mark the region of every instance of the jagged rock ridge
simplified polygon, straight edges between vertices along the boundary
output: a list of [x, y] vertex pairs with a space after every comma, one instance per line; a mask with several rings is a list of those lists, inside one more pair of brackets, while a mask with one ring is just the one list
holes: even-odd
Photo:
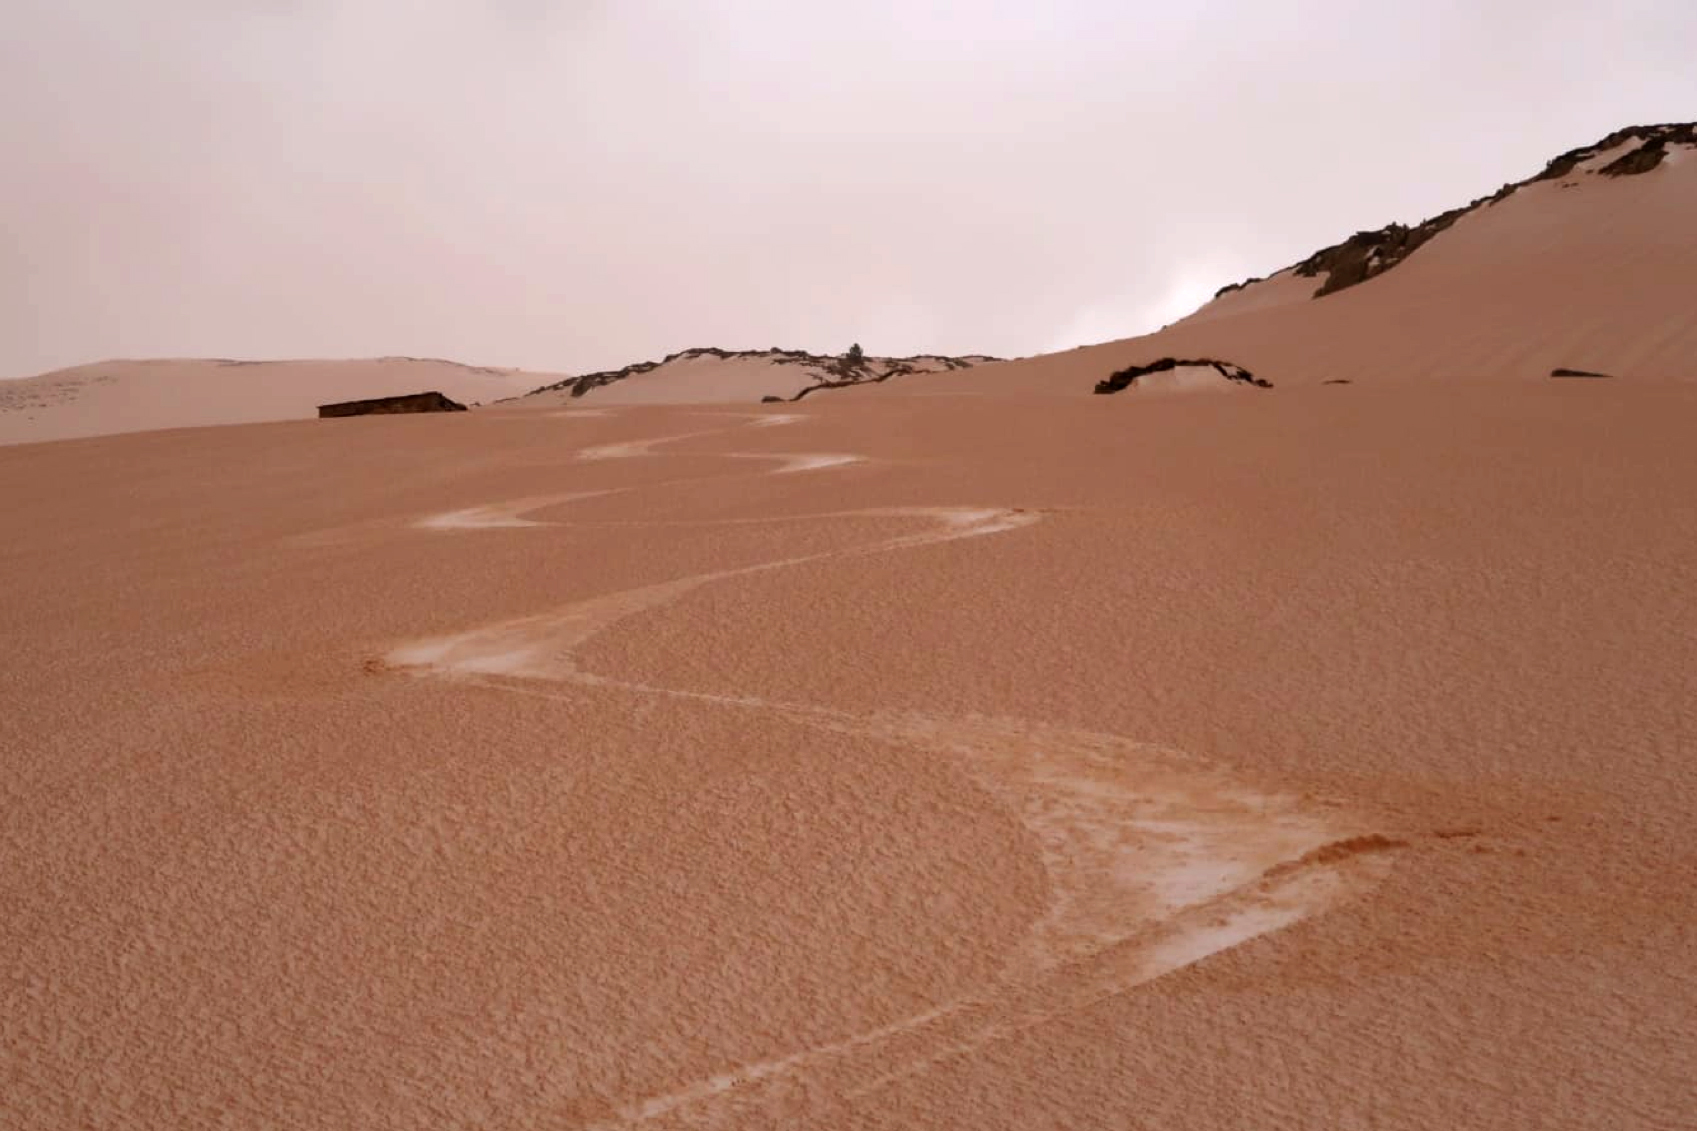
[[[1596, 175], [1611, 177], [1645, 174], [1661, 165], [1671, 145], [1697, 146], [1697, 122], [1625, 127], [1590, 145], [1568, 151], [1551, 160], [1539, 174], [1521, 181], [1506, 184], [1494, 193], [1438, 215], [1412, 227], [1394, 223], [1377, 230], [1357, 232], [1342, 243], [1324, 248], [1290, 268], [1296, 275], [1309, 278], [1324, 277], [1312, 297], [1319, 298], [1353, 286], [1388, 271], [1469, 212], [1496, 204], [1529, 184], [1568, 177], [1578, 166], [1602, 153], [1635, 140], [1641, 143], [1596, 171]], [[1220, 288], [1215, 299], [1265, 280], [1260, 276]]]
[[776, 348], [765, 350], [727, 350], [714, 347], [697, 347], [676, 352], [656, 361], [638, 362], [619, 369], [576, 376], [532, 390], [527, 396], [550, 392], [567, 391], [573, 397], [580, 397], [595, 389], [678, 362], [701, 358], [764, 360], [773, 365], [799, 366], [812, 370], [820, 380], [795, 395], [795, 400], [818, 388], [839, 388], [857, 384], [882, 382], [892, 377], [922, 372], [951, 371], [1000, 360], [987, 355], [946, 356], [925, 354], [902, 357], [877, 357], [851, 354], [821, 355], [807, 351]]

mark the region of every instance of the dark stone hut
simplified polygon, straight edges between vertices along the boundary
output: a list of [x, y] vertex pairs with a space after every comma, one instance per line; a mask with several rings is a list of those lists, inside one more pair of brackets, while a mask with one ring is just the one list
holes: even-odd
[[465, 406], [436, 391], [328, 404], [318, 406], [319, 418], [341, 417], [378, 414], [467, 411]]

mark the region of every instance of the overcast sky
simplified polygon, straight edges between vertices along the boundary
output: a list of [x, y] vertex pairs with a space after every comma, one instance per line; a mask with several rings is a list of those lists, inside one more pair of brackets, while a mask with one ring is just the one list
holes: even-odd
[[1688, 0], [1167, 0], [864, 0], [830, 7], [798, 0], [7, 0], [0, 80], [0, 376], [114, 357], [420, 355], [572, 372], [614, 366], [693, 345], [1027, 354], [1151, 330], [1194, 307], [1222, 284], [1278, 268], [1360, 228], [1420, 219], [1537, 171], [1547, 158], [1627, 124], [1697, 118], [1697, 5]]

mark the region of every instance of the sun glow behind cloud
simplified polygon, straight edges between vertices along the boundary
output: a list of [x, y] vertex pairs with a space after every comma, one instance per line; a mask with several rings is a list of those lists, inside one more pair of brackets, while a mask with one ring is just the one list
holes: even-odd
[[1212, 299], [1216, 291], [1226, 283], [1239, 281], [1243, 276], [1187, 266], [1171, 278], [1160, 298], [1153, 302], [1122, 296], [1084, 307], [1045, 345], [1044, 352], [1051, 352], [1153, 333], [1193, 313]]

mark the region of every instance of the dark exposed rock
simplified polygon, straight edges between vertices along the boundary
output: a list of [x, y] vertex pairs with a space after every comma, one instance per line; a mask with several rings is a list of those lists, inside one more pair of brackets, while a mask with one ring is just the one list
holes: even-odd
[[[1649, 172], [1661, 164], [1670, 145], [1697, 145], [1697, 123], [1627, 126], [1593, 144], [1568, 151], [1551, 160], [1538, 175], [1504, 185], [1494, 193], [1438, 215], [1411, 227], [1394, 223], [1380, 229], [1358, 232], [1340, 244], [1322, 249], [1292, 267], [1298, 276], [1323, 279], [1312, 297], [1321, 298], [1373, 278], [1396, 266], [1463, 216], [1498, 203], [1521, 188], [1539, 182], [1567, 178], [1578, 166], [1606, 151], [1635, 140], [1642, 143], [1595, 172], [1612, 178]], [[1254, 278], [1219, 289], [1215, 298], [1264, 280]]]
[[[865, 359], [889, 366], [884, 371], [873, 373], [864, 365], [842, 364], [845, 359], [838, 359], [838, 364], [825, 366], [826, 370], [837, 375], [837, 379], [820, 382], [802, 389], [787, 400], [791, 402], [799, 401], [815, 391], [846, 388], [861, 385], [882, 383], [893, 377], [908, 375], [919, 372], [937, 372], [936, 368], [926, 369], [921, 364], [927, 362], [940, 363], [943, 371], [954, 371], [1001, 360], [987, 355], [970, 355], [962, 357], [952, 357], [940, 355], [915, 355], [901, 358]], [[785, 398], [768, 396], [762, 400], [783, 402]]]
[[1218, 289], [1212, 297], [1217, 300], [1227, 294], [1240, 290], [1257, 283], [1264, 281], [1265, 277], [1254, 277], [1240, 282], [1228, 284]]
[[1665, 141], [1658, 138], [1647, 142], [1638, 148], [1627, 153], [1599, 169], [1600, 175], [1614, 177], [1644, 174], [1652, 170], [1661, 164], [1666, 155]]
[[1345, 385], [1353, 383], [1351, 379], [1329, 379], [1321, 382], [1324, 385]]
[[1453, 224], [1467, 210], [1456, 210], [1411, 228], [1394, 223], [1380, 230], [1358, 232], [1341, 244], [1321, 250], [1295, 266], [1295, 273], [1304, 277], [1326, 276], [1312, 297], [1318, 298], [1360, 283], [1395, 266], [1430, 239]]
[[[792, 402], [799, 401], [811, 393], [822, 390], [845, 388], [860, 385], [882, 383], [891, 377], [911, 373], [911, 369], [898, 371], [894, 370], [879, 375], [863, 378], [849, 378], [822, 382], [803, 388], [788, 400]], [[768, 397], [763, 399], [783, 401], [783, 398]]]
[[[846, 388], [860, 385], [881, 383], [895, 377], [924, 372], [951, 372], [1001, 360], [989, 355], [948, 356], [942, 355], [913, 355], [899, 358], [864, 358], [857, 363], [848, 356], [830, 360], [821, 367], [836, 378], [819, 382], [799, 390], [789, 401], [799, 401], [815, 391]], [[881, 371], [873, 371], [872, 365], [880, 366]]]
[[638, 374], [646, 373], [675, 362], [699, 357], [764, 359], [775, 365], [794, 365], [812, 369], [827, 380], [803, 390], [795, 399], [814, 388], [826, 387], [837, 388], [855, 384], [882, 381], [892, 376], [905, 375], [927, 369], [957, 370], [1001, 359], [983, 355], [952, 357], [937, 355], [915, 355], [901, 358], [873, 357], [864, 354], [820, 355], [801, 350], [779, 349], [734, 351], [711, 347], [698, 347], [675, 352], [660, 360], [635, 363], [621, 369], [576, 376], [532, 390], [526, 395], [565, 390], [573, 397], [580, 397], [592, 390]]
[[1254, 376], [1249, 370], [1235, 364], [1214, 359], [1178, 359], [1166, 357], [1146, 365], [1129, 367], [1116, 372], [1095, 385], [1094, 392], [1102, 395], [1120, 392], [1134, 384], [1138, 378], [1153, 373], [1170, 371], [1179, 368], [1213, 368], [1226, 380], [1261, 388], [1273, 388], [1272, 382]]
[[1594, 145], [1565, 154], [1552, 163], [1552, 168], [1559, 162], [1566, 166], [1559, 174], [1548, 170], [1535, 180], [1549, 179], [1553, 176], [1564, 176], [1580, 163], [1599, 153], [1634, 140], [1643, 143], [1597, 171], [1601, 175], [1614, 177], [1648, 172], [1660, 164], [1669, 146], [1678, 145], [1697, 146], [1697, 122], [1629, 127], [1616, 131]]
[[346, 417], [359, 415], [467, 411], [466, 406], [454, 401], [437, 391], [328, 404], [318, 406], [319, 418]]
[[1551, 370], [1550, 377], [1555, 378], [1578, 378], [1611, 379], [1614, 375], [1597, 372], [1561, 367]]
[[[704, 347], [684, 350], [668, 355], [661, 360], [634, 363], [617, 370], [603, 371], [573, 377], [532, 390], [527, 395], [553, 391], [568, 391], [572, 397], [579, 397], [594, 389], [623, 379], [627, 377], [648, 372], [670, 363], [691, 358], [710, 356], [722, 359], [742, 355], [713, 347]], [[787, 351], [771, 351], [775, 353], [783, 353]]]

